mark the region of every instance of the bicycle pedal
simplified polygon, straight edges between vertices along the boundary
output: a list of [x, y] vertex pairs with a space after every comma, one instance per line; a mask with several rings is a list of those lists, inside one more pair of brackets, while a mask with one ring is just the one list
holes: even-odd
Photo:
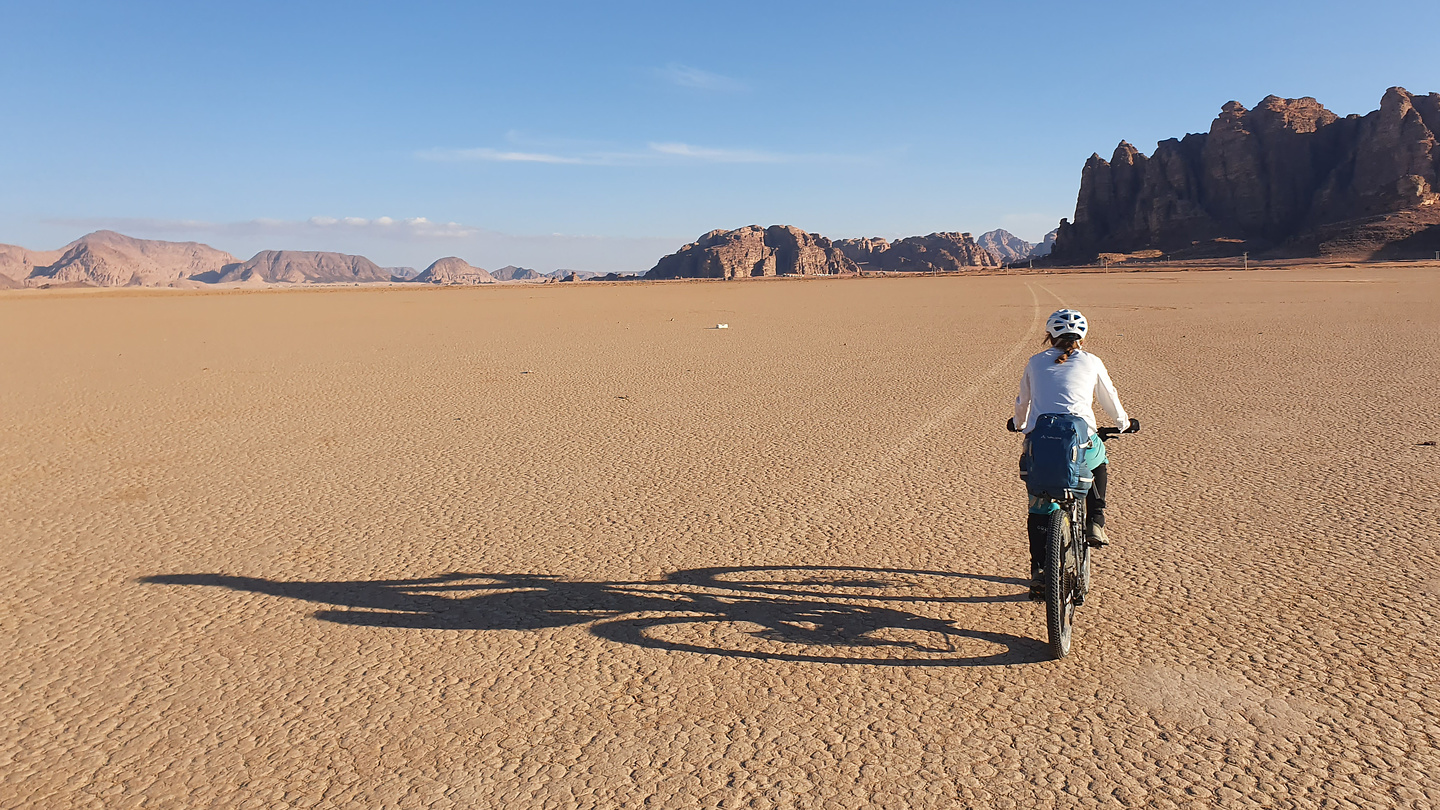
[[1103, 540], [1097, 538], [1091, 537], [1087, 539], [1087, 546], [1090, 548], [1102, 548], [1106, 547], [1110, 544]]

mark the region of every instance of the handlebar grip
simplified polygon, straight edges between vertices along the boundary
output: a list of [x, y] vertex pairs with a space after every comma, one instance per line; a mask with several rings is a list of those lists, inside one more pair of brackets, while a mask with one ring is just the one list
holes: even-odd
[[1140, 420], [1131, 418], [1129, 427], [1123, 432], [1128, 433], [1138, 433], [1141, 429]]
[[1013, 417], [1007, 420], [1006, 428], [1008, 432], [1019, 432], [1015, 425]]

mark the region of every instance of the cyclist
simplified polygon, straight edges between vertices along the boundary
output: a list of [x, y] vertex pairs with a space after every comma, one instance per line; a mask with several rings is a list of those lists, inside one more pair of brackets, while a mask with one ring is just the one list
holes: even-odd
[[[1041, 413], [1071, 414], [1081, 417], [1091, 429], [1090, 446], [1086, 452], [1086, 464], [1094, 472], [1093, 483], [1087, 495], [1087, 539], [1096, 547], [1108, 544], [1104, 515], [1108, 477], [1108, 467], [1104, 444], [1095, 434], [1097, 427], [1092, 401], [1096, 399], [1122, 432], [1130, 427], [1130, 422], [1104, 364], [1098, 357], [1083, 350], [1082, 343], [1089, 329], [1085, 317], [1076, 309], [1060, 309], [1048, 317], [1046, 324], [1046, 336], [1042, 339], [1051, 347], [1030, 358], [1024, 371], [1015, 405], [1014, 426], [1021, 432], [1030, 433]], [[1032, 596], [1036, 594], [1045, 558], [1045, 537], [1049, 517], [1032, 512], [1027, 520], [1031, 554]], [[1032, 511], [1037, 499], [1031, 498]]]

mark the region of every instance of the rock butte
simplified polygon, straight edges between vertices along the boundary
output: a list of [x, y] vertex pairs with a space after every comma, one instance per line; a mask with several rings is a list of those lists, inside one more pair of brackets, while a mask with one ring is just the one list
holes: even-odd
[[1440, 148], [1440, 94], [1417, 96], [1394, 86], [1384, 94], [1378, 111], [1340, 118], [1312, 98], [1286, 99], [1268, 95], [1253, 111], [1234, 101], [1226, 104], [1207, 132], [1161, 141], [1150, 158], [1122, 140], [1108, 162], [1096, 154], [1085, 163], [1073, 222], [1062, 221], [1053, 255], [1058, 263], [1085, 263], [1100, 254], [1160, 250], [1180, 259], [1263, 251], [1276, 256], [1351, 256], [1359, 258], [1425, 258], [1440, 250]]
[[830, 275], [859, 272], [858, 266], [833, 245], [829, 239], [791, 226], [776, 225], [766, 228], [753, 225], [734, 230], [713, 230], [676, 252], [664, 257], [645, 275], [646, 279], [703, 278], [727, 279], [753, 277], [800, 275]]
[[[802, 276], [852, 274], [864, 271], [910, 272], [951, 272], [1001, 265], [1002, 258], [978, 244], [969, 233], [948, 232], [903, 238], [892, 243], [883, 238], [871, 237], [834, 240], [792, 226], [774, 225], [767, 228], [753, 225], [733, 230], [714, 230], [662, 259], [644, 277], [648, 279], [700, 278], [730, 279], [775, 276]], [[1030, 244], [1002, 231], [993, 231], [985, 236], [1009, 246], [1018, 256], [1021, 245], [1029, 256]]]

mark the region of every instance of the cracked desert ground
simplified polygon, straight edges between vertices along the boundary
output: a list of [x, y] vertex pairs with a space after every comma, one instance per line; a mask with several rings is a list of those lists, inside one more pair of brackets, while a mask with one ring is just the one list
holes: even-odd
[[[0, 295], [0, 728], [0, 805], [7, 808], [384, 807], [409, 808], [725, 807], [1434, 807], [1440, 804], [1440, 448], [1440, 328], [1440, 268], [1356, 266], [1262, 271], [212, 293], [33, 291]], [[1070, 658], [1045, 661], [1043, 609], [1023, 599], [1026, 558], [1017, 438], [1003, 430], [1024, 359], [1037, 348], [1042, 317], [1061, 305], [1082, 308], [1128, 407], [1146, 429], [1112, 445], [1112, 547], [1101, 552]]]

